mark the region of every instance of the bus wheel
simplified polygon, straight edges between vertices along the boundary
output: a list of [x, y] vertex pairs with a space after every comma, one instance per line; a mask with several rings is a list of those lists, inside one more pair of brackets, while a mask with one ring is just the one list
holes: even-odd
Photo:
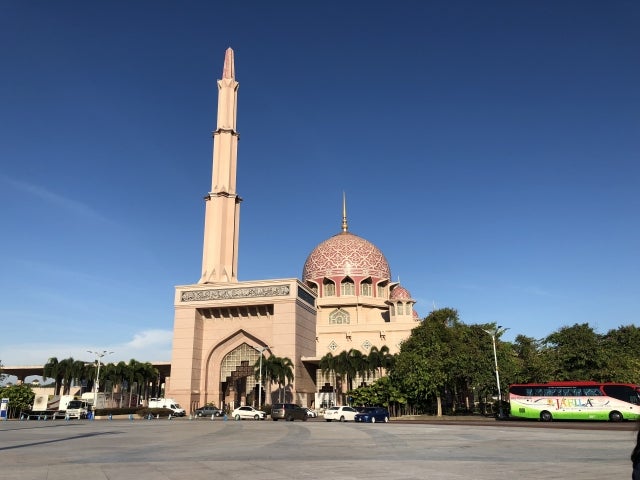
[[618, 422], [624, 419], [621, 413], [617, 411], [612, 411], [611, 413], [610, 411], [609, 417], [610, 421], [614, 422]]
[[552, 416], [550, 412], [546, 411], [542, 411], [540, 414], [540, 420], [544, 422], [549, 422], [552, 420]]

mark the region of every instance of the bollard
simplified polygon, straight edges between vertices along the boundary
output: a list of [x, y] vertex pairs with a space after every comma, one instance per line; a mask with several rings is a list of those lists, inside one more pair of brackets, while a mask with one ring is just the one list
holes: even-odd
[[69, 422], [69, 416], [67, 413], [65, 416], [65, 421], [68, 422]]
[[172, 414], [169, 414], [168, 419], [168, 420], [172, 420]]
[[129, 414], [129, 420], [132, 421], [134, 420], [133, 414]]
[[223, 419], [225, 421], [229, 420], [228, 419], [227, 415], [225, 412]]
[[109, 413], [108, 416], [108, 420], [110, 420], [111, 422], [112, 418], [112, 413]]
[[215, 417], [215, 416], [213, 413], [211, 416], [211, 420], [213, 421]]

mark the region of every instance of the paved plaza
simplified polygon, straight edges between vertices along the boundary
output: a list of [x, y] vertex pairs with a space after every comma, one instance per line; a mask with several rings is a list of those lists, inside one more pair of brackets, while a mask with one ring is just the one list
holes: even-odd
[[0, 421], [0, 480], [7, 480], [190, 479], [331, 479], [518, 479], [628, 479], [632, 476], [629, 455], [635, 441], [635, 432], [631, 430], [585, 429], [565, 429], [501, 426], [392, 423], [386, 424], [360, 424], [317, 421], [299, 422], [196, 420], [70, 421]]

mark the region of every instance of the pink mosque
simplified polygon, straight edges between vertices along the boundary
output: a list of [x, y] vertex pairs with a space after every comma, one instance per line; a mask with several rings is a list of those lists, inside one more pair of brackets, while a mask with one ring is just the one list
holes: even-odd
[[[369, 241], [349, 232], [344, 197], [340, 232], [316, 245], [305, 261], [301, 279], [293, 278], [239, 281], [237, 276], [240, 198], [236, 190], [238, 132], [236, 128], [238, 84], [235, 78], [234, 52], [230, 47], [225, 54], [222, 78], [218, 82], [218, 103], [217, 128], [213, 133], [213, 162], [211, 191], [205, 196], [205, 216], [202, 273], [197, 284], [177, 286], [174, 299], [175, 312], [171, 374], [166, 386], [166, 395], [177, 400], [188, 410], [210, 403], [234, 406], [249, 404], [257, 406], [259, 396], [267, 405], [277, 400], [278, 386], [265, 384], [259, 395], [253, 367], [262, 354], [290, 358], [294, 365], [294, 379], [286, 388], [286, 401], [317, 408], [336, 401], [330, 389], [336, 382], [319, 371], [319, 361], [327, 352], [337, 355], [344, 350], [357, 349], [365, 355], [374, 347], [387, 346], [392, 354], [398, 352], [401, 342], [408, 337], [419, 320], [410, 292], [391, 278], [390, 267], [383, 253]], [[373, 380], [356, 378], [356, 384]]]

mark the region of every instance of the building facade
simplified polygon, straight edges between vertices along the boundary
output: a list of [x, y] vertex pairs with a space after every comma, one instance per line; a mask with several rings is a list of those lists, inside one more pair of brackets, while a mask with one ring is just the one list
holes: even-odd
[[[392, 280], [388, 262], [380, 250], [370, 242], [348, 231], [346, 203], [343, 197], [342, 225], [339, 233], [315, 246], [303, 266], [302, 279], [274, 279], [244, 282], [238, 280], [239, 219], [241, 199], [236, 190], [238, 132], [236, 128], [238, 84], [235, 78], [234, 51], [228, 48], [225, 55], [222, 79], [218, 81], [218, 105], [217, 128], [213, 135], [212, 189], [205, 197], [205, 217], [202, 274], [197, 284], [176, 287], [174, 330], [170, 378], [166, 393], [190, 411], [207, 403], [234, 407], [242, 404], [256, 404], [259, 397], [269, 404], [279, 399], [313, 407], [338, 401], [330, 392], [338, 382], [319, 370], [320, 359], [328, 353], [335, 355], [353, 349], [366, 354], [373, 348], [388, 347], [390, 354], [398, 352], [402, 340], [408, 337], [418, 321], [414, 300], [406, 289]], [[290, 358], [293, 365], [294, 380], [281, 387], [263, 382], [263, 390], [259, 392], [254, 367], [262, 355]], [[358, 382], [373, 380], [365, 377]]]

